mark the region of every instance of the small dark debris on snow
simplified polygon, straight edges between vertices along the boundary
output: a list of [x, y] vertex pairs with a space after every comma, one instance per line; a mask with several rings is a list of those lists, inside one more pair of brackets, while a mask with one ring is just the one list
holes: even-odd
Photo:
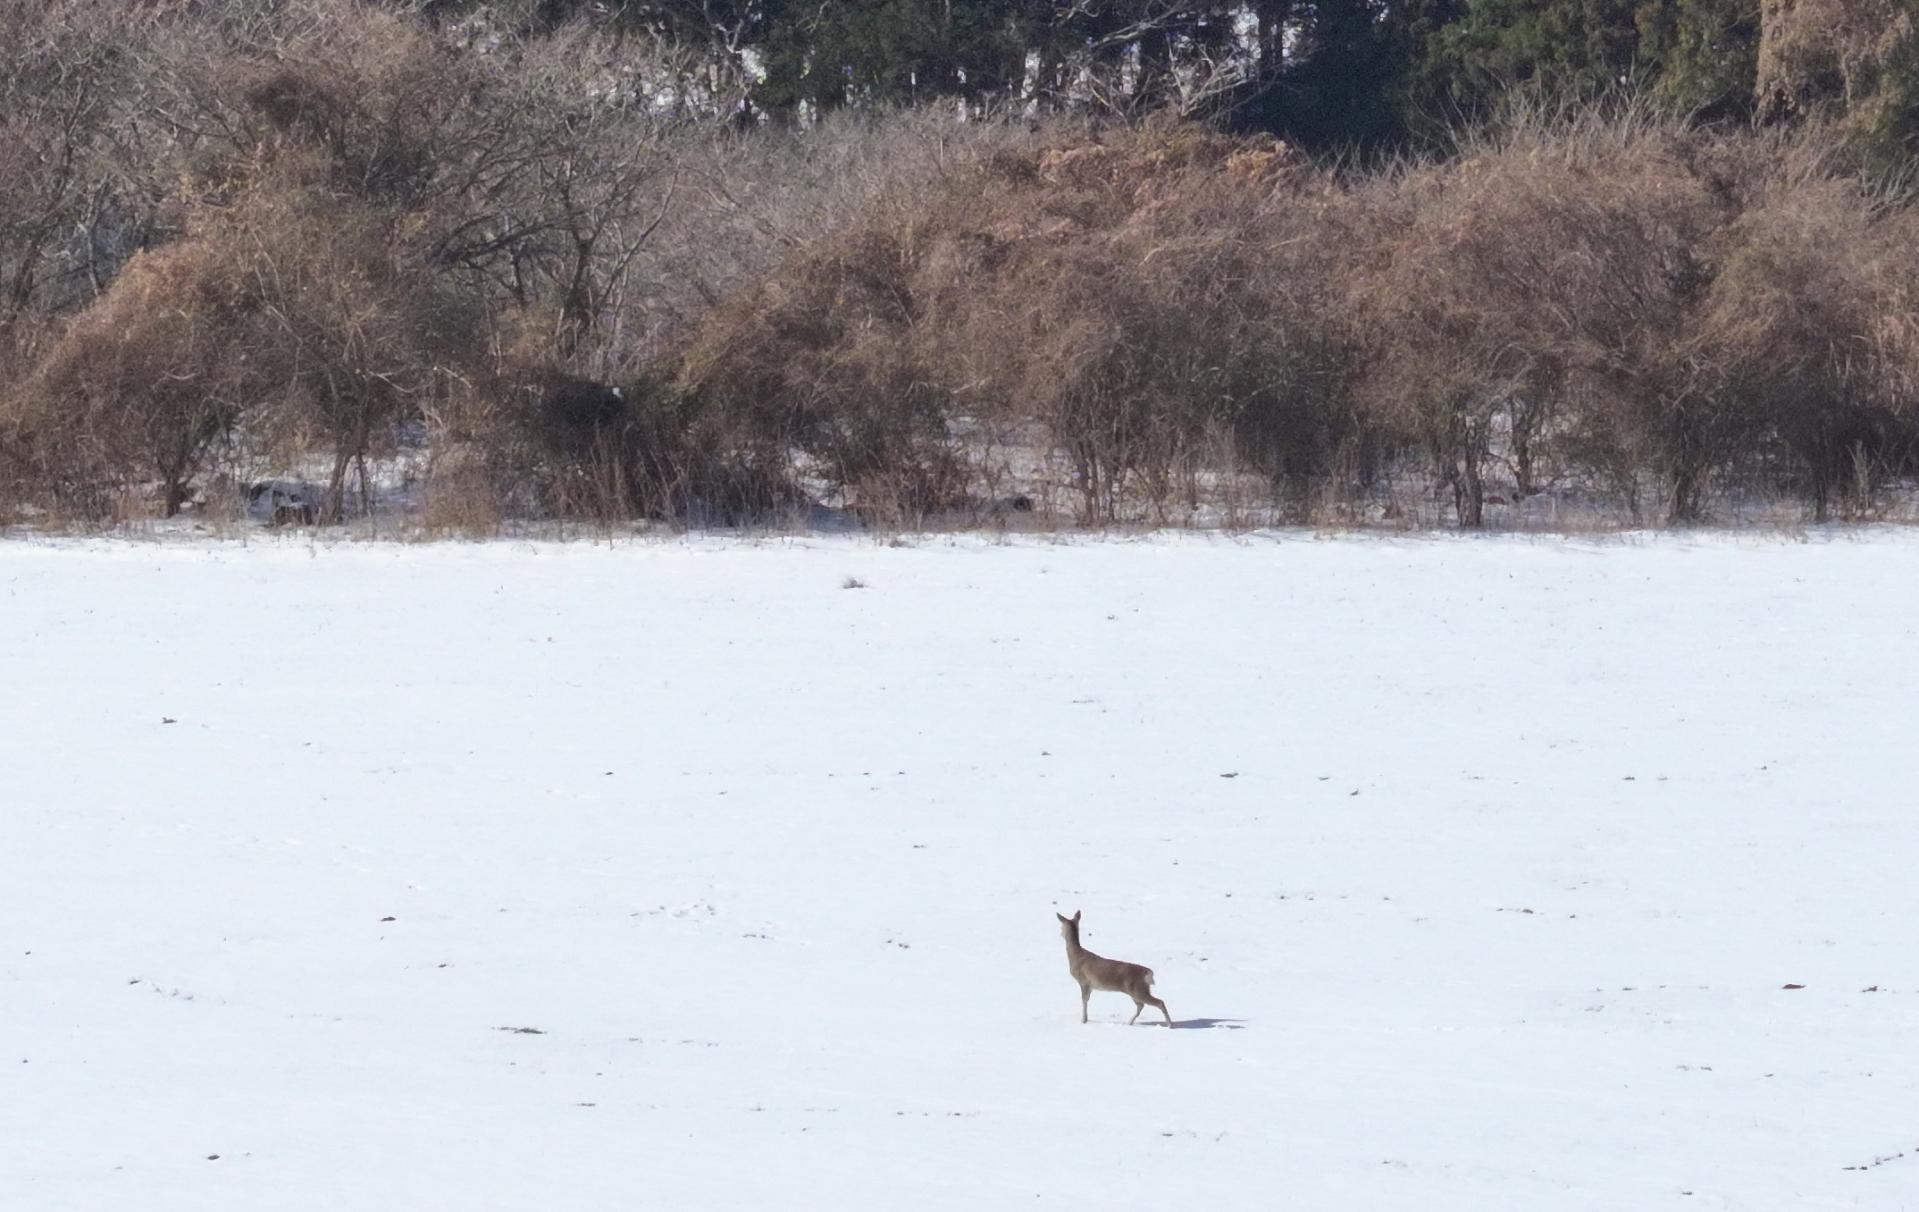
[[1865, 1164], [1842, 1167], [1843, 1170], [1852, 1171], [1863, 1171], [1883, 1165], [1888, 1162], [1906, 1157], [1906, 1153], [1902, 1151], [1886, 1156], [1876, 1157], [1869, 1163]]
[[514, 1027], [503, 1026], [495, 1028], [496, 1030], [510, 1033], [529, 1034], [546, 1034], [543, 1030], [527, 1026]]
[[165, 717], [163, 716], [161, 720], [161, 724], [172, 724], [177, 722], [177, 719], [170, 717]]
[[1230, 779], [1238, 777], [1238, 772], [1226, 772], [1220, 774], [1220, 778]]
[[1802, 984], [1792, 983], [1788, 983], [1782, 986], [1782, 989], [1789, 990], [1796, 990], [1806, 987]]
[[386, 916], [379, 919], [383, 922], [391, 922], [398, 920], [393, 916]]

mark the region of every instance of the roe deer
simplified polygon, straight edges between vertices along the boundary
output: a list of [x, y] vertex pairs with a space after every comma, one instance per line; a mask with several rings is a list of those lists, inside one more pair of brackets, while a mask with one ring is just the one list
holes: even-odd
[[1082, 990], [1082, 1023], [1088, 1022], [1087, 1006], [1092, 990], [1121, 992], [1134, 999], [1136, 1010], [1128, 1025], [1134, 1024], [1147, 1004], [1160, 1008], [1170, 1029], [1173, 1022], [1164, 1002], [1152, 995], [1151, 988], [1155, 979], [1153, 971], [1141, 965], [1101, 957], [1085, 949], [1079, 939], [1080, 911], [1070, 918], [1057, 914], [1066, 944], [1070, 973]]

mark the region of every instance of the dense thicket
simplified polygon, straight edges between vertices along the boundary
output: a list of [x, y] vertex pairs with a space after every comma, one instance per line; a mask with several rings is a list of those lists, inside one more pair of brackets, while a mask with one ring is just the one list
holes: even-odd
[[1694, 0], [1629, 6], [1574, 0], [1334, 4], [909, 0], [577, 4], [258, 0], [218, 5], [0, 0], [10, 71], [0, 78], [0, 505], [14, 517], [91, 519], [239, 508], [250, 483], [310, 478], [320, 521], [396, 501], [430, 524], [482, 529], [516, 517], [660, 518], [730, 524], [834, 505], [891, 526], [1024, 513], [1078, 520], [1379, 520], [1487, 525], [1537, 498], [1577, 520], [1693, 520], [1794, 503], [1811, 515], [1869, 516], [1910, 495], [1919, 455], [1919, 227], [1909, 200], [1915, 42], [1905, 0]]

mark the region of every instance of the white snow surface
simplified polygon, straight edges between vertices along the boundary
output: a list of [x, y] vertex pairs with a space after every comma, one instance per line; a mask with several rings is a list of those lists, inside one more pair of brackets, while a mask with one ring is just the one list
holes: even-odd
[[[6, 542], [0, 556], [0, 1208], [93, 1210], [1106, 1209], [1534, 1210], [1919, 1208], [1918, 535], [1869, 532], [1770, 537], [1321, 539], [1301, 534], [1054, 541], [691, 538], [620, 545]], [[1084, 1026], [1054, 914], [1081, 911], [1091, 950], [1154, 967], [1175, 1031], [1098, 992]]]

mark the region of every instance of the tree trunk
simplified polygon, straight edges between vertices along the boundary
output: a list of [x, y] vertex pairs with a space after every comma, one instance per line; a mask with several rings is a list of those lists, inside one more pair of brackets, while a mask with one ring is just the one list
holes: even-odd
[[343, 520], [343, 500], [345, 479], [353, 458], [353, 450], [341, 448], [336, 451], [323, 503], [320, 524], [333, 526]]

